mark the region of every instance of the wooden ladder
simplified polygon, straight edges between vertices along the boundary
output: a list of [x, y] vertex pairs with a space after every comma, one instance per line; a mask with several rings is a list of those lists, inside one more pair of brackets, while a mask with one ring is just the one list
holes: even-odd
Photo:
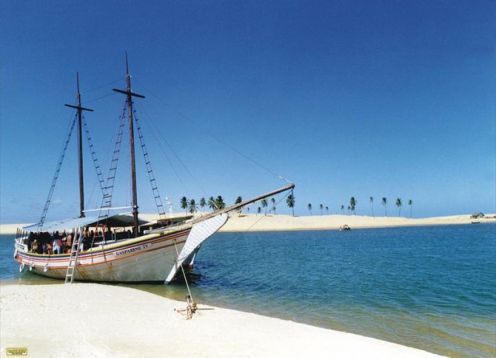
[[67, 268], [65, 279], [65, 284], [70, 283], [72, 284], [74, 280], [74, 276], [78, 258], [80, 244], [82, 237], [82, 230], [76, 227], [74, 237], [72, 243], [69, 261]]

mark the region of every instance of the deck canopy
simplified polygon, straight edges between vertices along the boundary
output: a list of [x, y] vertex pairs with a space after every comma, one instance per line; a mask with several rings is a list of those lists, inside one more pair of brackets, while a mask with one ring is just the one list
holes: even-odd
[[[42, 230], [46, 232], [64, 231], [69, 231], [76, 227], [89, 227], [99, 225], [104, 225], [114, 227], [130, 227], [134, 225], [133, 216], [128, 213], [120, 213], [118, 214], [114, 214], [105, 218], [100, 218], [97, 216], [89, 216], [81, 218], [77, 218], [48, 222], [43, 225]], [[33, 224], [23, 227], [23, 230], [28, 231], [38, 231], [38, 224]], [[139, 219], [139, 226], [148, 223], [147, 221]]]

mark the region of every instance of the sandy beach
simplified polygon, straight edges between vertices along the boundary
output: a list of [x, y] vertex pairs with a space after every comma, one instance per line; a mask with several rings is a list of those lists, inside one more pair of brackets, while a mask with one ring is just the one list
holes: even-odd
[[[470, 215], [460, 215], [423, 218], [387, 217], [377, 217], [353, 215], [325, 215], [303, 216], [277, 215], [249, 214], [232, 214], [226, 225], [220, 229], [221, 232], [291, 231], [318, 230], [338, 230], [341, 226], [346, 224], [353, 229], [366, 228], [378, 228], [395, 227], [418, 226], [441, 225], [471, 224], [475, 221], [482, 223], [496, 223], [496, 216], [493, 214], [486, 215], [486, 217], [478, 219], [471, 219]], [[0, 227], [0, 234], [15, 234], [17, 228], [25, 226], [30, 224], [2, 224]], [[146, 220], [156, 220], [157, 214], [140, 214], [140, 217]], [[184, 216], [184, 213], [175, 213], [170, 217], [177, 217]], [[198, 213], [194, 216], [200, 216], [202, 213]]]
[[337, 230], [343, 225], [348, 225], [351, 229], [368, 228], [377, 228], [398, 227], [417, 226], [470, 224], [474, 221], [478, 221], [481, 223], [496, 223], [494, 215], [488, 215], [484, 218], [476, 220], [470, 218], [470, 215], [461, 215], [425, 218], [385, 217], [377, 217], [353, 215], [328, 215], [298, 216], [294, 217], [289, 215], [257, 215], [253, 214], [247, 215], [243, 214], [239, 216], [233, 216], [220, 231], [227, 232], [262, 231], [289, 231], [312, 230]]
[[15, 234], [17, 229], [17, 228], [21, 228], [24, 226], [31, 225], [28, 223], [23, 223], [19, 224], [0, 224], [0, 234]]
[[420, 350], [366, 337], [238, 311], [200, 305], [208, 310], [199, 310], [190, 321], [174, 310], [185, 308], [185, 303], [168, 299], [149, 293], [129, 288], [96, 284], [50, 285], [0, 285], [0, 340], [2, 356], [6, 356], [5, 347], [27, 347], [29, 357], [105, 357], [109, 356], [130, 357], [323, 357], [430, 357], [436, 356]]

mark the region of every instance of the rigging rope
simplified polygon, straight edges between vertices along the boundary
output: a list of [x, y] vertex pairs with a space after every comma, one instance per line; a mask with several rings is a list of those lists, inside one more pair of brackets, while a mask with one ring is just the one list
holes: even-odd
[[85, 119], [84, 114], [82, 118], [83, 122], [83, 126], [86, 134], [87, 141], [91, 155], [94, 166], [102, 193], [102, 195], [105, 195], [104, 180], [100, 165], [98, 159], [96, 155], [96, 151], [94, 147], [87, 123]]
[[216, 136], [212, 134], [207, 133], [209, 136], [221, 144], [222, 144], [230, 149], [239, 155], [250, 161], [262, 169], [263, 169], [275, 177], [288, 183], [288, 184], [292, 184], [292, 182], [283, 176], [276, 173], [267, 167], [263, 165], [257, 161], [253, 158], [239, 151], [239, 150], [223, 141]]
[[[148, 115], [146, 111], [143, 111], [146, 116], [148, 117], [149, 121], [148, 121], [153, 127], [152, 133], [157, 134], [161, 137], [156, 139], [160, 148], [166, 157], [167, 157], [166, 151], [162, 148], [161, 140], [163, 140], [176, 159], [183, 168], [187, 174], [191, 177], [204, 196], [208, 196], [202, 185], [192, 173], [174, 149], [172, 145], [168, 142], [166, 138], [161, 132], [159, 126], [155, 125], [150, 115]], [[179, 180], [181, 184], [187, 186], [180, 178], [170, 160], [169, 162]]]
[[54, 176], [53, 176], [51, 185], [42, 213], [40, 220], [37, 227], [37, 232], [41, 231], [42, 228], [46, 219], [46, 216], [51, 203], [56, 184], [58, 179], [63, 162], [66, 153], [72, 134], [74, 128], [77, 120], [77, 112], [72, 121], [68, 134], [63, 147], [62, 153], [57, 164]]
[[110, 85], [115, 83], [120, 82], [124, 79], [122, 78], [118, 78], [104, 84], [95, 86], [96, 87], [91, 88], [81, 92], [83, 94], [85, 94], [96, 91], [96, 90], [109, 87]]
[[[180, 266], [181, 270], [186, 286], [188, 292], [187, 301], [187, 319], [191, 319], [192, 318], [192, 314], [196, 311], [196, 304], [194, 301], [190, 288], [186, 274], [183, 265], [181, 264]], [[178, 270], [177, 269], [179, 254], [176, 243], [176, 239], [174, 239], [174, 245], [176, 253], [176, 261], [175, 263], [176, 267], [176, 271]]]
[[[248, 232], [257, 224], [264, 218], [268, 215], [264, 214], [245, 230], [247, 232]], [[291, 196], [293, 192], [293, 190], [292, 190], [289, 192], [280, 199], [275, 205], [276, 206], [283, 200], [287, 198], [290, 194]]]
[[[239, 150], [223, 141], [213, 134], [208, 132], [203, 133], [207, 135], [219, 143], [223, 145], [244, 158], [250, 161], [254, 164], [267, 172], [273, 176], [290, 184], [293, 182], [272, 170], [253, 158], [239, 151]], [[175, 112], [180, 116], [195, 126], [195, 124], [193, 120], [181, 112]], [[147, 89], [151, 96], [155, 97], [157, 99], [163, 104], [161, 98], [156, 95], [151, 91]]]
[[92, 99], [86, 101], [85, 103], [90, 103], [95, 102], [104, 98], [114, 95], [114, 93], [108, 93], [110, 94], [106, 94]]
[[165, 212], [163, 203], [159, 192], [158, 185], [157, 181], [154, 174], [149, 155], [144, 139], [143, 133], [140, 124], [140, 122], [135, 110], [134, 111], [134, 119], [136, 123], [136, 126], [141, 148], [145, 162], [145, 164], [151, 187], [158, 213], [161, 217], [165, 216]]
[[[159, 129], [154, 126], [150, 116], [143, 109], [143, 113], [144, 113], [147, 118], [148, 116], [149, 121], [143, 123], [148, 123], [152, 127], [150, 131], [155, 139], [161, 151], [166, 159], [179, 182], [180, 183], [185, 186], [188, 186], [183, 181], [177, 171], [177, 170], [167, 152], [162, 145], [161, 140], [158, 136], [162, 137], [167, 146], [171, 147], [170, 145], [165, 138], [160, 133]], [[172, 149], [171, 151], [175, 154], [175, 153]], [[187, 172], [187, 167], [186, 170]]]
[[125, 104], [119, 119], [120, 120], [113, 152], [111, 161], [106, 181], [104, 188], [105, 191], [102, 197], [99, 214], [99, 219], [107, 217], [109, 213], [111, 207], [112, 201], [112, 197], [114, 185], [117, 169], [124, 128], [126, 121], [127, 108], [127, 104]]

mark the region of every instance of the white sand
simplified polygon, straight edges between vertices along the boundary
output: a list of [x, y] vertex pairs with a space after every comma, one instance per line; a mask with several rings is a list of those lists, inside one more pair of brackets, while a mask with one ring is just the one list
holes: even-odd
[[[346, 224], [353, 229], [360, 228], [378, 228], [393, 227], [416, 226], [461, 224], [471, 224], [474, 220], [470, 218], [470, 215], [462, 215], [439, 217], [413, 219], [401, 217], [378, 217], [347, 215], [321, 215], [293, 217], [288, 215], [257, 215], [253, 214], [243, 215], [238, 216], [234, 215], [221, 230], [225, 232], [262, 231], [283, 231], [306, 230], [335, 230]], [[496, 223], [494, 215], [490, 219], [488, 214], [487, 218], [477, 219], [482, 223]]]
[[17, 229], [31, 224], [1, 224], [0, 227], [0, 234], [15, 234]]
[[5, 347], [28, 347], [30, 357], [223, 357], [432, 357], [436, 355], [419, 350], [370, 338], [252, 314], [217, 308], [197, 312], [192, 320], [187, 320], [173, 309], [184, 308], [185, 303], [172, 300], [130, 288], [92, 284], [81, 284], [65, 285], [0, 285], [0, 344], [5, 357]]
[[[470, 224], [474, 221], [478, 221], [481, 223], [496, 223], [496, 218], [495, 214], [490, 214], [483, 218], [474, 220], [470, 218], [470, 215], [459, 215], [438, 217], [422, 218], [388, 217], [378, 217], [347, 215], [328, 215], [298, 216], [294, 217], [289, 215], [238, 214], [232, 214], [226, 225], [219, 231], [226, 232], [261, 231], [284, 231], [307, 230], [337, 230], [341, 226], [346, 224], [352, 228], [373, 228], [438, 225], [465, 224]], [[0, 227], [0, 234], [15, 234], [16, 228], [25, 226], [30, 224], [2, 224]], [[152, 221], [157, 218], [157, 214], [139, 214], [143, 219]], [[175, 213], [170, 217], [182, 217], [185, 213]], [[202, 214], [196, 214], [197, 217]]]

